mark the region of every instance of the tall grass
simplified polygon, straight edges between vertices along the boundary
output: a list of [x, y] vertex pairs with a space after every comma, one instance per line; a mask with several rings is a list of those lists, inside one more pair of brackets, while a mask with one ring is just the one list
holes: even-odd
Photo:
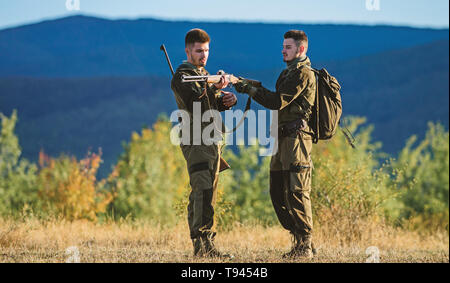
[[[29, 217], [22, 221], [0, 218], [0, 262], [64, 262], [68, 260], [67, 248], [75, 246], [79, 251], [81, 262], [221, 262], [220, 259], [196, 258], [192, 256], [192, 247], [186, 222], [181, 222], [171, 227], [158, 226], [144, 221], [107, 221], [101, 224], [85, 220], [69, 221], [58, 219], [43, 221], [36, 218]], [[363, 223], [365, 229], [363, 233], [358, 235], [336, 234], [332, 225], [323, 225], [314, 231], [314, 238], [319, 254], [310, 262], [365, 262], [368, 256], [365, 252], [369, 246], [375, 246], [379, 249], [381, 262], [449, 262], [449, 241], [446, 233], [437, 233], [431, 236], [423, 237], [419, 233], [377, 224]], [[291, 244], [289, 235], [279, 226], [245, 225], [235, 223], [232, 228], [217, 235], [216, 244], [219, 249], [236, 255], [234, 262], [288, 262], [280, 256], [289, 249]], [[301, 262], [306, 260], [296, 260]]]

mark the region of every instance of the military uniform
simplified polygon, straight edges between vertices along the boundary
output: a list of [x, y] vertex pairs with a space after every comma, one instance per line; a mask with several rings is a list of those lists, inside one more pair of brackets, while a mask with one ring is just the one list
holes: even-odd
[[[194, 82], [182, 83], [181, 79], [182, 75], [195, 76], [208, 75], [208, 72], [202, 67], [198, 67], [190, 63], [185, 61], [177, 69], [171, 82], [171, 86], [179, 109], [189, 112], [190, 134], [190, 143], [180, 145], [183, 154], [186, 161], [192, 190], [189, 197], [188, 212], [188, 221], [190, 232], [190, 236], [193, 241], [195, 254], [202, 253], [201, 249], [205, 246], [201, 244], [206, 241], [206, 246], [210, 245], [215, 234], [212, 230], [213, 224], [214, 208], [218, 180], [221, 149], [222, 145], [218, 144], [205, 145], [201, 140], [196, 140], [194, 135], [193, 102], [201, 102], [201, 114], [210, 109], [219, 111], [223, 111], [230, 108], [223, 105], [221, 94], [220, 90], [203, 82]], [[203, 129], [211, 123], [201, 122], [200, 129], [203, 133]]]
[[311, 177], [313, 165], [311, 160], [312, 138], [307, 132], [312, 132], [307, 123], [311, 114], [315, 98], [316, 84], [314, 73], [310, 69], [311, 64], [309, 58], [305, 56], [304, 58], [298, 58], [288, 63], [287, 67], [280, 75], [276, 83], [276, 93], [262, 87], [249, 87], [245, 91], [256, 101], [264, 107], [274, 110], [278, 110], [278, 152], [271, 158], [270, 169], [270, 194], [275, 211], [282, 226], [293, 234], [296, 240], [292, 253], [307, 249], [307, 253], [312, 252], [311, 245], [311, 234], [313, 227], [310, 193], [311, 189]]

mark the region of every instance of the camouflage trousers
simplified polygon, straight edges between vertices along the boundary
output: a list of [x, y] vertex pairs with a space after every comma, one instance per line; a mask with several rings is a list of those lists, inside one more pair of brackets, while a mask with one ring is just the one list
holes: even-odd
[[296, 234], [305, 235], [311, 234], [313, 228], [312, 213], [310, 195], [311, 190], [312, 162], [310, 155], [312, 147], [312, 140], [310, 136], [303, 133], [295, 134], [285, 137], [278, 138], [278, 152], [272, 157], [270, 167], [270, 192], [271, 198], [275, 211], [280, 222], [284, 228]]
[[219, 166], [221, 150], [221, 145], [182, 145], [181, 148], [186, 161], [190, 180], [191, 192], [189, 197], [188, 210], [188, 223], [190, 231], [190, 236], [192, 239], [211, 234], [214, 222], [214, 206], [216, 198], [218, 178], [219, 176]]

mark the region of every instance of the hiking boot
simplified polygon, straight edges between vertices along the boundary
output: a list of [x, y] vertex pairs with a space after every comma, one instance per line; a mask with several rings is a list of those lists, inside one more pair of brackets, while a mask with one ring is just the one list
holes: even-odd
[[290, 251], [282, 255], [283, 258], [289, 258], [293, 257], [296, 252], [299, 248], [301, 239], [301, 236], [298, 234], [292, 233], [291, 231], [291, 237], [292, 247]]
[[292, 249], [288, 252], [282, 255], [283, 258], [312, 258], [314, 253], [316, 250], [312, 248], [312, 240], [311, 235], [302, 235], [294, 233], [292, 233], [293, 237], [293, 245]]
[[233, 255], [224, 253], [218, 251], [214, 244], [214, 238], [216, 234], [215, 231], [214, 233], [210, 233], [193, 239], [194, 251], [194, 256], [205, 257], [213, 257], [225, 259], [233, 259], [234, 257]]
[[203, 256], [204, 252], [204, 250], [202, 242], [201, 237], [197, 237], [197, 238], [192, 239], [194, 250], [194, 256]]
[[312, 238], [311, 234], [307, 234], [309, 235], [303, 235], [302, 238], [302, 245], [299, 252], [299, 257], [309, 258], [313, 258], [314, 254], [312, 246]]

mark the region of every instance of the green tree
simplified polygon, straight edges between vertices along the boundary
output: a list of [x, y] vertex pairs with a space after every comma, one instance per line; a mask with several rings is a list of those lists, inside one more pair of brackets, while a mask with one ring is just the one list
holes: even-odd
[[428, 129], [424, 140], [415, 145], [417, 141], [417, 136], [412, 136], [407, 142], [405, 146], [399, 154], [398, 159], [393, 162], [393, 172], [401, 194], [398, 200], [399, 216], [402, 219], [413, 219], [412, 223], [415, 228], [425, 227], [430, 228], [448, 228], [449, 218], [449, 132], [444, 130], [444, 127], [440, 124], [436, 124], [429, 122]]
[[380, 151], [381, 143], [371, 141], [372, 126], [363, 127], [366, 119], [358, 117], [348, 117], [350, 132], [355, 133], [355, 149], [350, 146], [340, 130], [330, 141], [320, 141], [313, 149], [313, 160], [314, 164], [312, 190], [311, 196], [313, 207], [314, 220], [318, 225], [329, 226], [336, 232], [351, 237], [359, 237], [369, 224], [373, 224], [384, 219], [385, 204], [396, 196], [390, 181], [390, 176], [385, 167], [389, 164], [380, 164], [380, 160], [387, 156]]
[[175, 208], [176, 204], [183, 198], [189, 182], [184, 159], [178, 147], [173, 145], [170, 140], [171, 123], [161, 119], [153, 125], [153, 129], [144, 128], [140, 134], [134, 132], [129, 143], [124, 145], [125, 152], [121, 155], [117, 164], [105, 185], [117, 195], [110, 208], [112, 215], [116, 217], [122, 217], [143, 218], [163, 224], [170, 224], [175, 223], [177, 214]]
[[230, 211], [225, 216], [228, 222], [237, 221], [241, 222], [250, 221], [268, 224], [275, 222], [276, 216], [272, 206], [269, 191], [269, 173], [270, 157], [259, 157], [260, 146], [256, 145], [254, 146], [239, 146], [239, 150], [236, 154], [229, 150], [224, 150], [224, 158], [228, 161], [231, 166], [231, 170], [228, 170], [223, 173], [224, 192], [223, 197], [226, 203], [230, 204]]
[[1, 124], [0, 145], [0, 215], [14, 215], [22, 211], [25, 205], [32, 207], [36, 207], [38, 203], [36, 180], [37, 167], [28, 161], [20, 158], [21, 154], [21, 150], [17, 136], [14, 133], [15, 126], [17, 121], [17, 112], [14, 110], [10, 118], [0, 113]]

